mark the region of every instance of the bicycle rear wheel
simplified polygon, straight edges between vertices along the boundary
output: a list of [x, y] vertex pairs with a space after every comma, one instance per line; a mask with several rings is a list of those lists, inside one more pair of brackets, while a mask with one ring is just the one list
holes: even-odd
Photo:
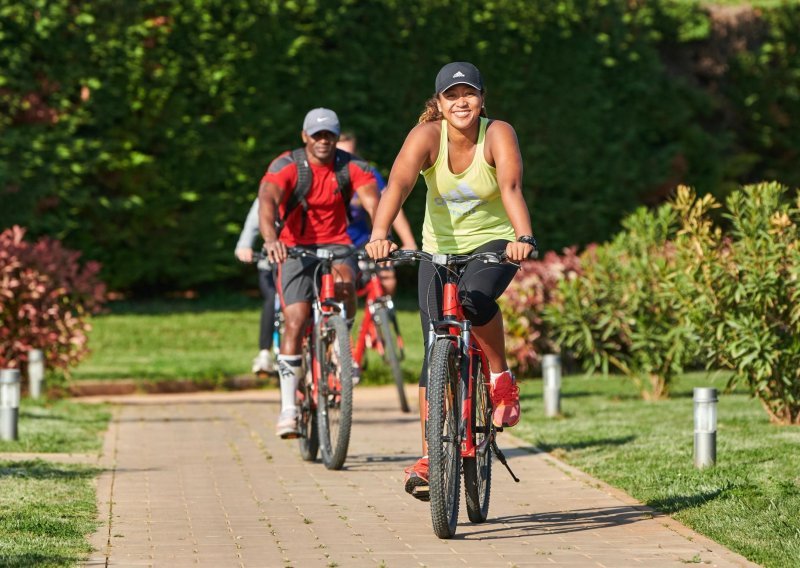
[[460, 389], [458, 354], [455, 344], [450, 339], [438, 339], [434, 346], [429, 363], [430, 373], [427, 390], [428, 404], [427, 438], [429, 459], [429, 483], [432, 523], [435, 534], [440, 538], [452, 538], [455, 534], [457, 525], [460, 497], [461, 458], [458, 419], [458, 409], [460, 405]]
[[400, 355], [396, 336], [392, 328], [389, 310], [385, 307], [378, 307], [373, 315], [384, 357], [389, 365], [397, 388], [401, 410], [407, 413], [411, 411], [406, 397], [402, 369], [400, 365]]
[[311, 382], [310, 372], [311, 368], [311, 359], [307, 347], [304, 344], [303, 355], [305, 374], [301, 379], [302, 385], [298, 388], [302, 394], [302, 400], [298, 402], [299, 414], [298, 424], [300, 435], [298, 439], [300, 453], [303, 460], [308, 461], [315, 461], [318, 455], [319, 443], [319, 439], [317, 423], [317, 414], [313, 398], [313, 386]]
[[322, 321], [319, 331], [319, 339], [316, 343], [321, 370], [317, 401], [317, 415], [321, 454], [323, 462], [328, 469], [341, 469], [346, 458], [350, 436], [352, 416], [352, 355], [347, 326], [341, 315], [333, 315]]
[[[470, 522], [481, 523], [487, 520], [490, 500], [491, 482], [492, 450], [490, 446], [492, 433], [492, 408], [486, 379], [480, 369], [475, 374], [474, 392], [473, 396], [472, 427], [476, 449], [476, 454], [474, 458], [464, 458], [463, 462], [465, 497], [466, 506]], [[474, 361], [479, 366], [480, 360]]]

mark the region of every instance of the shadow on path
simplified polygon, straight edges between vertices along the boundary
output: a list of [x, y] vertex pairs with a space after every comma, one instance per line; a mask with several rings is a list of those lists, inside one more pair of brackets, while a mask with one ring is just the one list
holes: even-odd
[[360, 471], [390, 471], [398, 468], [398, 463], [406, 463], [410, 464], [418, 459], [418, 455], [409, 453], [385, 455], [369, 454], [359, 454], [348, 456], [347, 461], [343, 469], [347, 471], [359, 472]]
[[142, 417], [120, 418], [116, 420], [116, 422], [123, 423], [168, 423], [172, 422], [179, 423], [190, 423], [195, 422], [199, 423], [206, 422], [227, 422], [232, 420], [229, 416], [208, 416], [204, 417], [160, 417], [146, 418]]
[[[482, 539], [489, 537], [493, 539], [518, 538], [522, 535], [562, 534], [585, 531], [593, 531], [609, 527], [615, 527], [652, 519], [661, 514], [646, 507], [640, 508], [625, 506], [607, 508], [579, 509], [560, 512], [548, 512], [525, 515], [519, 515], [491, 518], [485, 524], [485, 530], [472, 531], [463, 535], [463, 540]], [[464, 523], [465, 526], [475, 526], [470, 524]]]

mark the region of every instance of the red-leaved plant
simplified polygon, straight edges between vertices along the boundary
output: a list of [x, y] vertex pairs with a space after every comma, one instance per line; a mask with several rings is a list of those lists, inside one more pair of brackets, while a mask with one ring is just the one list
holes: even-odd
[[24, 240], [25, 230], [17, 225], [0, 233], [0, 368], [26, 368], [29, 349], [43, 350], [47, 367], [65, 370], [79, 362], [88, 352], [87, 335], [91, 328], [85, 316], [99, 311], [105, 300], [105, 286], [97, 277], [100, 267], [97, 262], [78, 263], [81, 253], [67, 249], [57, 240], [44, 237], [33, 243]]
[[506, 349], [509, 365], [522, 374], [538, 367], [544, 354], [559, 352], [559, 348], [549, 336], [546, 324], [541, 317], [544, 306], [556, 300], [554, 293], [560, 281], [566, 278], [572, 278], [581, 273], [580, 257], [576, 253], [576, 246], [563, 249], [563, 256], [553, 252], [547, 252], [541, 260], [523, 262], [515, 278], [499, 301], [504, 318], [506, 337]]

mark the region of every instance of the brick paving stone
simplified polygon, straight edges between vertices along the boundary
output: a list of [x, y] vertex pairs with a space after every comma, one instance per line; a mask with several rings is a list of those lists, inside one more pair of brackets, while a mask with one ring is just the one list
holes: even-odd
[[[470, 524], [462, 501], [457, 537], [449, 541], [438, 540], [431, 531], [429, 506], [404, 494], [402, 469], [418, 458], [419, 428], [417, 417], [398, 412], [393, 388], [356, 388], [354, 422], [348, 458], [342, 471], [329, 471], [320, 463], [302, 462], [296, 441], [282, 441], [273, 435], [279, 404], [277, 391], [112, 397], [115, 412], [98, 464], [105, 470], [98, 480], [98, 507], [102, 524], [91, 540], [95, 550], [84, 566], [148, 566], [279, 567], [375, 567], [614, 566], [680, 567], [700, 559], [707, 566], [738, 567], [755, 565], [667, 517], [639, 504], [626, 495], [503, 432], [498, 440], [521, 482], [516, 485], [500, 464], [494, 463], [490, 516], [486, 524]], [[417, 394], [409, 388], [410, 401]]]

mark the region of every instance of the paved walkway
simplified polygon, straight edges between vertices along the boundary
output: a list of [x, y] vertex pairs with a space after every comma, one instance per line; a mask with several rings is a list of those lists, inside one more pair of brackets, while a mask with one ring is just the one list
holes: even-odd
[[91, 541], [97, 550], [85, 566], [230, 567], [370, 567], [627, 566], [654, 567], [701, 563], [706, 566], [752, 566], [744, 558], [639, 504], [627, 496], [503, 433], [499, 442], [521, 482], [515, 485], [502, 467], [495, 463], [489, 521], [479, 525], [468, 523], [463, 505], [456, 539], [440, 540], [431, 533], [429, 506], [404, 494], [402, 469], [417, 459], [419, 428], [416, 416], [400, 414], [392, 388], [357, 388], [354, 426], [349, 456], [343, 471], [329, 471], [320, 463], [302, 462], [295, 441], [282, 441], [272, 434], [278, 409], [278, 391], [119, 397], [100, 463], [108, 469], [99, 479], [98, 503], [102, 525]]

